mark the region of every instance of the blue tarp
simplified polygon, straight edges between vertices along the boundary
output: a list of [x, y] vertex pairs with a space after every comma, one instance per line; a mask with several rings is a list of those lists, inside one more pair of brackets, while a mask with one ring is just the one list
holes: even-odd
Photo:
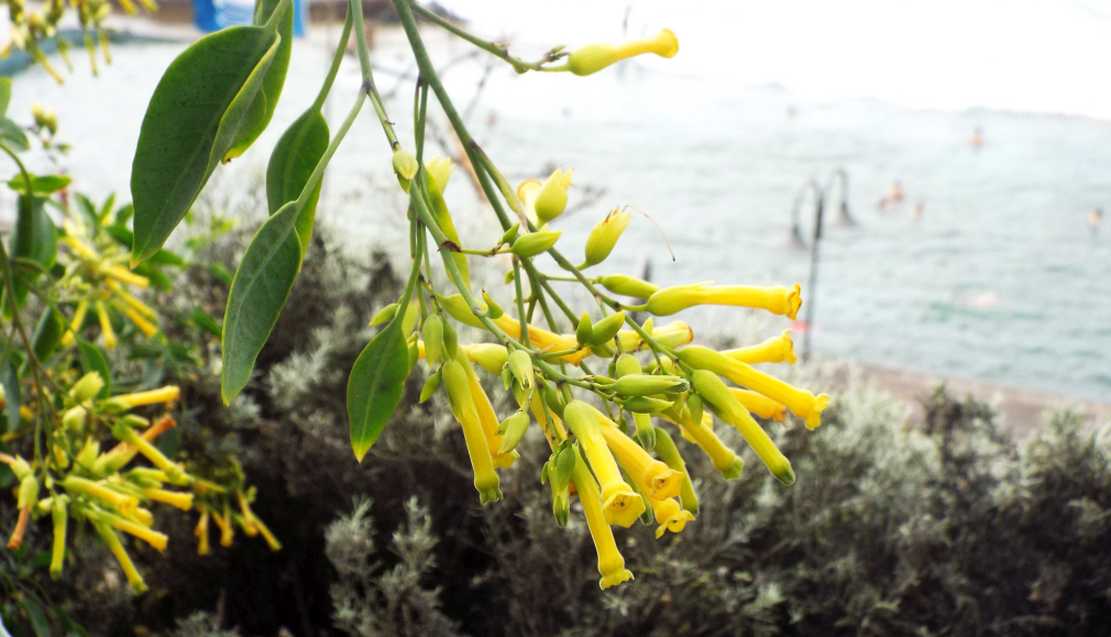
[[[204, 31], [214, 31], [228, 26], [251, 23], [255, 4], [253, 0], [193, 0], [194, 14], [194, 21], [197, 27]], [[294, 18], [293, 29], [294, 35], [299, 36], [304, 35], [305, 21], [305, 11], [309, 0], [294, 0]]]

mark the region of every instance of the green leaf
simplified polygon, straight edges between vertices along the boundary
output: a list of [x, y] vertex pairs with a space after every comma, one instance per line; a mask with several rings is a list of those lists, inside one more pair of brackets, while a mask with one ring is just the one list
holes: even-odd
[[22, 128], [12, 121], [0, 115], [0, 140], [20, 151], [25, 151], [29, 150], [30, 146], [29, 142]]
[[35, 597], [28, 595], [23, 597], [22, 604], [27, 616], [35, 637], [50, 637], [52, 634], [52, 630], [42, 606]]
[[[227, 162], [241, 155], [262, 133], [270, 121], [277, 106], [286, 76], [291, 55], [293, 14], [290, 3], [285, 5], [282, 15], [276, 17], [277, 32], [280, 37], [280, 43], [272, 61], [263, 79], [262, 87], [253, 100], [249, 108], [250, 115], [236, 136], [235, 141], [223, 156], [223, 161]], [[253, 24], [260, 27], [265, 26], [282, 0], [257, 0]]]
[[0, 77], [0, 116], [4, 116], [6, 114], [11, 98], [11, 86], [12, 82], [10, 77]]
[[3, 387], [5, 394], [5, 413], [7, 420], [8, 431], [14, 431], [19, 427], [20, 419], [19, 411], [21, 400], [18, 370], [20, 363], [16, 358], [14, 350], [9, 349], [9, 354], [0, 365], [0, 383]]
[[[40, 196], [49, 195], [63, 189], [70, 184], [72, 178], [62, 175], [31, 175], [31, 190], [33, 195]], [[27, 192], [25, 181], [23, 175], [19, 174], [8, 180], [7, 184], [13, 191], [23, 194]]]
[[[313, 170], [325, 152], [329, 143], [329, 129], [326, 121], [318, 109], [311, 109], [300, 116], [283, 134], [276, 145], [268, 163], [266, 179], [266, 189], [269, 209], [272, 214], [287, 202], [298, 199]], [[308, 198], [297, 222], [297, 232], [303, 251], [307, 251], [310, 242], [320, 187], [319, 182]]]
[[104, 381], [104, 385], [98, 395], [103, 398], [109, 396], [112, 379], [107, 357], [100, 347], [88, 341], [79, 338], [77, 342], [79, 359], [82, 370], [85, 373], [96, 371]]
[[[30, 260], [42, 266], [43, 270], [49, 270], [55, 261], [57, 244], [56, 228], [44, 209], [44, 200], [34, 197], [20, 196], [18, 202], [18, 214], [11, 240], [13, 258]], [[37, 272], [15, 270], [15, 302], [21, 304], [26, 295], [28, 285], [37, 276]]]
[[78, 209], [83, 213], [93, 228], [100, 226], [98, 212], [95, 205], [90, 198], [82, 193], [77, 193], [75, 197]]
[[65, 329], [65, 321], [61, 313], [51, 307], [44, 311], [34, 332], [32, 340], [32, 347], [35, 355], [40, 362], [46, 360], [58, 347]]
[[397, 408], [403, 394], [405, 382], [410, 370], [408, 350], [401, 326], [402, 316], [396, 316], [383, 330], [376, 334], [358, 356], [349, 375], [346, 393], [346, 401], [350, 430], [351, 443], [356, 459], [360, 462], [375, 442]]
[[230, 403], [248, 383], [257, 358], [274, 327], [289, 295], [301, 266], [303, 253], [296, 235], [296, 224], [300, 210], [294, 201], [284, 206], [264, 223], [247, 248], [231, 284], [223, 321], [222, 350], [221, 396], [226, 404]]
[[282, 40], [275, 32], [257, 26], [239, 26], [222, 30], [201, 38], [175, 59], [167, 69], [155, 90], [144, 117], [132, 167], [131, 188], [134, 207], [135, 240], [132, 249], [132, 260], [144, 260], [157, 252], [184, 216], [250, 116], [250, 105], [263, 86], [263, 80]]

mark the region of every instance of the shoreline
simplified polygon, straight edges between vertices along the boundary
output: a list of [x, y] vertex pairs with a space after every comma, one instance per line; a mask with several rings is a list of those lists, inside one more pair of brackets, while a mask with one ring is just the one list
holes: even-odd
[[894, 398], [911, 407], [914, 417], [921, 419], [924, 415], [922, 399], [926, 398], [940, 385], [944, 385], [956, 399], [971, 397], [994, 406], [1001, 417], [1001, 428], [1011, 433], [1019, 441], [1027, 439], [1045, 424], [1048, 414], [1068, 409], [1080, 413], [1085, 424], [1094, 429], [1102, 424], [1111, 423], [1111, 403], [1103, 403], [989, 381], [909, 370], [853, 361], [831, 361], [833, 376], [839, 387], [845, 387], [852, 381], [887, 392]]

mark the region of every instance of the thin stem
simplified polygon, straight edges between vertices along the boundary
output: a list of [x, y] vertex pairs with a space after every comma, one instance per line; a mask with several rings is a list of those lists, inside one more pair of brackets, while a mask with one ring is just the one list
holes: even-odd
[[418, 4], [413, 4], [413, 9], [423, 18], [481, 49], [510, 64], [517, 73], [524, 73], [528, 71], [553, 72], [562, 72], [568, 69], [567, 64], [554, 67], [546, 67], [542, 65], [555, 61], [564, 55], [560, 51], [561, 47], [554, 48], [543, 58], [536, 62], [527, 62], [510, 54], [505, 45], [486, 40], [467, 31]]
[[339, 41], [327, 74], [320, 90], [309, 110], [320, 110], [331, 90], [341, 64], [349, 40], [353, 22], [353, 17], [350, 8], [348, 8]]
[[351, 109], [312, 172], [295, 203], [299, 208], [303, 208], [312, 194], [316, 186], [320, 181], [327, 166], [358, 115], [367, 97], [365, 92], [360, 91]]
[[349, 0], [349, 9], [354, 17], [354, 23], [359, 27], [355, 29], [356, 39], [356, 46], [363, 78], [364, 92], [369, 96], [392, 150], [396, 150], [400, 146], [392, 123], [386, 115], [385, 106], [374, 82], [370, 54], [365, 32], [365, 23], [362, 4], [362, 0]]

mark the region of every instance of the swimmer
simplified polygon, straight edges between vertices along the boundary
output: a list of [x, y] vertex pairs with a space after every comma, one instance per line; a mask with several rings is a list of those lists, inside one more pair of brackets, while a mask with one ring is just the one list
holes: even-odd
[[921, 200], [916, 203], [913, 212], [913, 216], [915, 221], [920, 221], [924, 218], [925, 201]]
[[1088, 214], [1088, 223], [1093, 236], [1098, 233], [1103, 216], [1103, 212], [1101, 208], [1095, 208]]
[[895, 180], [892, 185], [891, 189], [888, 196], [892, 203], [899, 204], [904, 200], [905, 194], [900, 180]]
[[984, 143], [983, 129], [978, 125], [974, 130], [973, 134], [969, 141], [970, 146], [977, 150], [983, 147]]

